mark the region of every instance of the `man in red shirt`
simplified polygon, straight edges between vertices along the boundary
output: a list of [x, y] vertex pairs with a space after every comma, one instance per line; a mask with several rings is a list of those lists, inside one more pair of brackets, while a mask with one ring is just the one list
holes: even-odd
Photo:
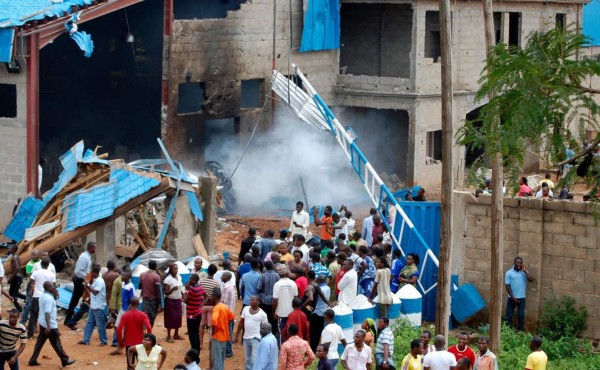
[[150, 260], [148, 264], [149, 270], [140, 275], [140, 288], [142, 291], [141, 295], [142, 299], [142, 311], [147, 314], [151, 325], [153, 326], [157, 313], [162, 311], [160, 292], [161, 278], [157, 271], [157, 262], [154, 260]]
[[288, 319], [286, 324], [282, 331], [283, 336], [286, 340], [290, 337], [287, 332], [290, 325], [295, 324], [298, 326], [298, 336], [303, 339], [309, 341], [309, 325], [306, 314], [301, 310], [302, 302], [301, 298], [295, 297], [292, 301], [292, 306], [294, 310], [288, 315]]
[[139, 303], [139, 298], [134, 296], [130, 301], [128, 310], [123, 315], [117, 329], [117, 336], [119, 344], [119, 349], [125, 348], [127, 354], [129, 347], [142, 344], [144, 333], [144, 327], [147, 333], [152, 333], [152, 327], [146, 314], [138, 309]]
[[217, 288], [213, 290], [211, 297], [214, 304], [211, 320], [212, 327], [211, 346], [211, 350], [213, 365], [213, 370], [224, 370], [224, 366], [226, 355], [226, 348], [227, 342], [231, 340], [229, 329], [229, 322], [235, 318], [234, 314], [229, 308], [229, 307], [221, 302], [221, 290]]
[[450, 347], [447, 351], [454, 355], [457, 361], [464, 357], [469, 358], [472, 367], [475, 362], [475, 354], [473, 350], [468, 346], [469, 340], [469, 336], [467, 332], [461, 332], [458, 336], [458, 344]]

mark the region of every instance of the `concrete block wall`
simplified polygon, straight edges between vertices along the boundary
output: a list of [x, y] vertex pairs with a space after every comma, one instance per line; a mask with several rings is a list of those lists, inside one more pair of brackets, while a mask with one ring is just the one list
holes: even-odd
[[26, 127], [26, 89], [27, 77], [25, 71], [25, 63], [21, 60], [22, 72], [17, 74], [11, 74], [7, 72], [5, 66], [0, 64], [0, 83], [16, 85], [17, 101], [17, 114], [15, 118], [0, 117], [0, 230], [4, 230], [12, 216], [12, 210], [18, 199], [26, 197], [26, 136], [27, 132]]
[[[548, 201], [520, 198], [504, 198], [504, 273], [511, 268], [515, 256], [521, 256], [535, 278], [534, 282], [528, 284], [527, 295], [526, 324], [529, 329], [534, 329], [543, 307], [543, 300], [552, 297], [572, 296], [578, 304], [586, 306], [589, 313], [587, 322], [588, 328], [583, 334], [589, 337], [600, 338], [600, 225], [593, 215], [592, 206], [588, 203], [564, 201]], [[452, 259], [458, 263], [452, 265], [453, 273], [459, 274], [461, 283], [473, 283], [488, 303], [490, 291], [491, 196], [481, 196], [477, 199], [471, 194], [463, 192], [455, 192], [455, 204], [454, 221], [455, 229]], [[503, 286], [504, 300], [506, 302], [506, 293]]]
[[[186, 143], [191, 136], [186, 127], [203, 125], [203, 120], [240, 117], [240, 133], [246, 132], [255, 122], [254, 118], [259, 109], [240, 109], [241, 81], [249, 79], [263, 79], [265, 86], [263, 98], [268, 95], [273, 66], [273, 0], [256, 0], [251, 3], [243, 3], [238, 11], [229, 11], [224, 19], [174, 20], [168, 76], [170, 90], [167, 120], [163, 122], [162, 134], [173, 157], [184, 158], [192, 149]], [[288, 62], [296, 63], [309, 78], [326, 102], [331, 103], [338, 69], [338, 50], [298, 53], [303, 25], [303, 3], [299, 0], [292, 0], [292, 49], [290, 52], [290, 18], [288, 1], [277, 0], [275, 66], [285, 74], [288, 70]], [[202, 113], [183, 115], [177, 115], [178, 84], [186, 81], [206, 83], [205, 109]], [[269, 115], [263, 115], [262, 129], [269, 128]], [[182, 124], [183, 120], [190, 124]], [[268, 110], [272, 104], [267, 104]]]

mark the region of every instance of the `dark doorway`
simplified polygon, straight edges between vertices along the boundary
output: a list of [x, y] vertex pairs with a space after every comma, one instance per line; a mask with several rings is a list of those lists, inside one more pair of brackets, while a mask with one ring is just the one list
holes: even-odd
[[382, 109], [351, 107], [340, 107], [338, 112], [334, 111], [343, 124], [352, 128], [358, 136], [357, 144], [378, 173], [396, 174], [400, 180], [405, 181], [407, 177], [408, 139], [409, 117], [407, 111], [401, 110]]
[[162, 52], [163, 1], [145, 1], [79, 25], [79, 30], [91, 34], [95, 48], [91, 58], [86, 58], [73, 41], [65, 33], [40, 51], [40, 154], [48, 159], [48, 167], [44, 172], [43, 186], [47, 189], [56, 179], [61, 169], [57, 158], [79, 140], [85, 140], [86, 147], [102, 146], [100, 153], [108, 152], [111, 158], [122, 158], [127, 161], [143, 158], [157, 157], [161, 153], [155, 139], [160, 136]]
[[[469, 168], [477, 161], [482, 159], [486, 151], [482, 148], [473, 148], [467, 147], [465, 154], [465, 167]], [[466, 114], [466, 121], [473, 121], [476, 128], [482, 128], [482, 122], [479, 118], [480, 112], [482, 107], [479, 107]]]

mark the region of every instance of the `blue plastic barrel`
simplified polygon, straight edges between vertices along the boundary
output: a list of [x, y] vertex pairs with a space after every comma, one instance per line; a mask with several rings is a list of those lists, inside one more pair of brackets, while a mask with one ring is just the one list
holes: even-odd
[[475, 315], [484, 308], [486, 307], [486, 303], [473, 284], [464, 284], [452, 294], [451, 307], [451, 312], [454, 317], [459, 323], [463, 323]]
[[[353, 311], [348, 307], [344, 304], [340, 302], [332, 309], [335, 313], [334, 322], [338, 324], [342, 329], [347, 344], [350, 344], [354, 342], [353, 319]], [[338, 351], [340, 354], [343, 353], [344, 348], [342, 344], [338, 344]]]
[[401, 300], [400, 313], [400, 317], [406, 319], [411, 322], [413, 326], [421, 326], [422, 320], [422, 296], [414, 286], [407, 284], [402, 287], [396, 294], [396, 297]]

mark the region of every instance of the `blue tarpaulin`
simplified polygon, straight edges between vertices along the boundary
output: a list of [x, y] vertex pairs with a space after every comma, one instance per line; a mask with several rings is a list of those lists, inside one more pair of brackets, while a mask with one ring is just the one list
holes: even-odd
[[12, 57], [12, 51], [14, 36], [14, 29], [0, 29], [0, 62], [10, 62]]
[[304, 25], [300, 49], [300, 52], [304, 52], [333, 49], [338, 49], [340, 45], [340, 5], [338, 1], [330, 0], [308, 0], [308, 9], [305, 14], [304, 21]]
[[584, 5], [583, 12], [583, 34], [591, 38], [591, 45], [600, 45], [600, 0], [594, 0]]

